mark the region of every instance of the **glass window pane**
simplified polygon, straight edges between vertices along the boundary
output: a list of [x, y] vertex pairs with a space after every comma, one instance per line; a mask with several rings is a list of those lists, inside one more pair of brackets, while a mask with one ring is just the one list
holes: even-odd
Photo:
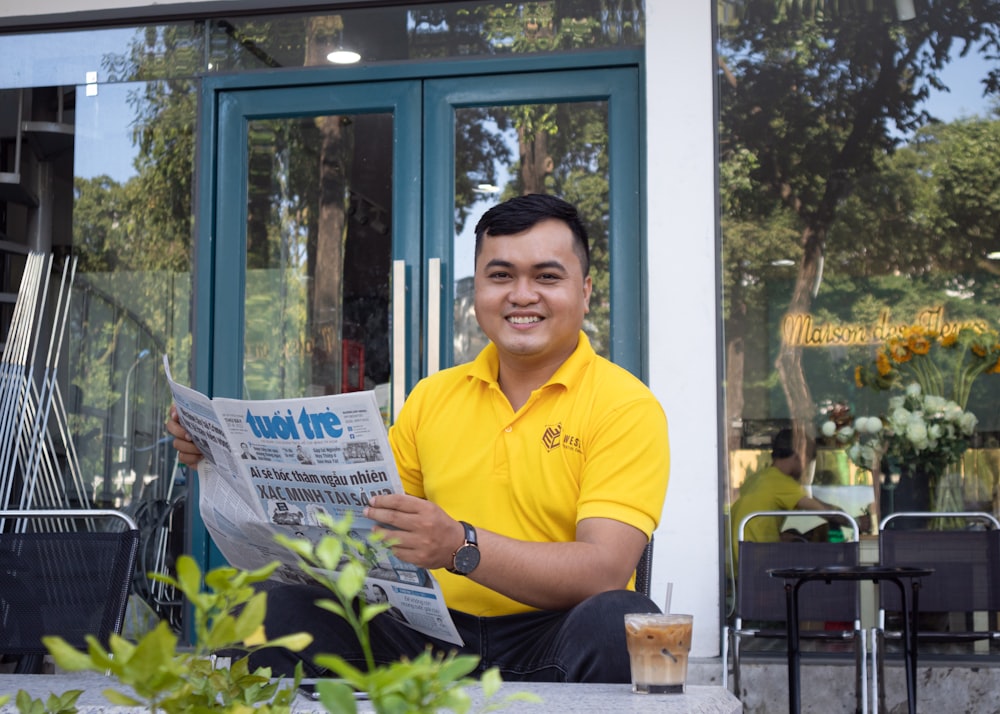
[[473, 298], [475, 224], [486, 209], [512, 196], [533, 193], [552, 193], [577, 205], [591, 240], [591, 274], [593, 286], [589, 312], [584, 327], [597, 353], [608, 356], [610, 344], [610, 257], [608, 251], [608, 118], [606, 102], [570, 102], [557, 104], [460, 108], [456, 110], [456, 233], [453, 252], [455, 283], [453, 358], [456, 364], [473, 359], [487, 342], [474, 317]]
[[[801, 480], [814, 485], [813, 494], [858, 515], [866, 505], [882, 517], [906, 499], [910, 508], [995, 511], [1000, 465], [1000, 377], [996, 365], [1000, 357], [997, 229], [1000, 206], [992, 148], [1000, 143], [997, 111], [996, 19], [984, 9], [963, 10], [959, 20], [942, 4], [919, 4], [914, 17], [896, 15], [901, 3], [851, 5], [798, 22], [765, 3], [740, 16], [735, 5], [719, 19], [720, 187], [726, 363], [725, 396], [730, 498], [738, 497], [746, 478], [768, 464], [770, 437], [780, 426], [794, 426], [800, 450], [815, 438], [820, 450]], [[926, 394], [957, 403], [958, 412], [924, 408], [907, 429], [894, 409], [913, 383]], [[931, 487], [909, 495], [913, 463], [932, 471]], [[877, 435], [836, 429], [858, 426], [858, 417], [879, 417], [883, 428]], [[846, 449], [859, 441], [880, 451], [875, 461]], [[976, 417], [965, 419], [965, 434], [956, 420], [964, 409]], [[956, 421], [933, 416], [936, 411], [955, 416]]]
[[330, 66], [328, 56], [334, 49], [350, 49], [360, 53], [360, 61], [368, 63], [405, 60], [546, 53], [605, 48], [638, 47], [643, 45], [644, 10], [641, 1], [607, 4], [593, 0], [556, 0], [547, 2], [513, 3], [473, 2], [434, 5], [348, 9], [335, 14], [300, 14], [229, 16], [207, 20], [164, 23], [132, 27], [0, 35], [0, 54], [5, 60], [0, 72], [0, 88], [57, 85], [82, 85], [89, 82], [88, 73], [96, 73], [96, 82], [119, 82], [196, 76], [203, 72]]
[[389, 378], [389, 280], [391, 260], [391, 219], [392, 151], [392, 116], [388, 114], [359, 114], [251, 121], [249, 127], [249, 174], [244, 389], [246, 398], [264, 399], [376, 389], [385, 397]]

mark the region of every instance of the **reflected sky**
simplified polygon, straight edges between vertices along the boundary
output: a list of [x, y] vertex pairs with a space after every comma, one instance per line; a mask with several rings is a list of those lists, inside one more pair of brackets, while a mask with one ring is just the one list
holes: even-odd
[[77, 177], [91, 178], [105, 174], [122, 184], [137, 173], [133, 165], [136, 149], [132, 141], [132, 125], [135, 119], [133, 107], [128, 104], [128, 94], [139, 89], [142, 84], [136, 83], [99, 85], [96, 96], [86, 96], [85, 87], [78, 87], [76, 94], [76, 119], [74, 165], [74, 173]]
[[952, 91], [933, 93], [928, 101], [927, 106], [931, 114], [942, 121], [949, 122], [956, 119], [976, 116], [987, 118], [990, 114], [990, 107], [997, 102], [984, 98], [982, 81], [990, 70], [997, 66], [997, 61], [988, 60], [983, 54], [971, 53], [967, 56], [954, 58], [941, 73], [942, 82]]
[[137, 34], [138, 30], [134, 28], [119, 29], [86, 30], [30, 34], [0, 35], [0, 56], [3, 60], [0, 76], [0, 88], [83, 85], [86, 81], [86, 72], [98, 71], [98, 82], [106, 79], [102, 61], [108, 55], [119, 55], [127, 52], [131, 41]]

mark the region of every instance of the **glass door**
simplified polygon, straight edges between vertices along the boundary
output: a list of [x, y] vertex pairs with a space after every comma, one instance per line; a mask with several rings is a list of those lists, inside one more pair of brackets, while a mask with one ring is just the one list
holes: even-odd
[[[194, 362], [195, 386], [212, 395], [260, 399], [374, 389], [389, 424], [419, 377], [473, 357], [484, 342], [471, 310], [472, 227], [488, 206], [518, 193], [555, 193], [578, 205], [592, 237], [594, 293], [587, 331], [598, 351], [642, 376], [638, 73], [633, 67], [392, 81], [317, 83], [316, 73], [267, 76], [290, 86], [234, 86], [255, 78], [205, 78], [201, 175], [212, 177], [211, 191], [201, 190], [203, 225], [199, 231]], [[209, 567], [217, 556], [198, 529], [192, 536], [192, 553], [203, 552]]]
[[[419, 223], [405, 217], [419, 214], [418, 193], [401, 189], [416, 184], [420, 141], [406, 135], [408, 127], [419, 127], [419, 82], [372, 84], [242, 90], [220, 94], [217, 184], [217, 233], [213, 392], [257, 399], [375, 390], [388, 423], [391, 413], [392, 382], [406, 383], [406, 344], [418, 345], [405, 328], [416, 312], [406, 306], [407, 280], [419, 295], [420, 275], [406, 269], [407, 255], [420, 256]], [[399, 350], [393, 372], [392, 348]]]
[[[639, 132], [638, 73], [634, 68], [570, 71], [433, 80], [425, 84], [425, 162], [424, 169], [425, 201], [428, 289], [441, 285], [441, 331], [435, 331], [435, 295], [428, 294], [429, 331], [426, 371], [471, 360], [487, 342], [475, 319], [472, 298], [474, 226], [485, 210], [506, 198], [527, 193], [552, 193], [577, 205], [591, 238], [593, 295], [585, 329], [596, 351], [642, 377], [641, 274], [638, 140]], [[440, 281], [434, 257], [440, 256]]]

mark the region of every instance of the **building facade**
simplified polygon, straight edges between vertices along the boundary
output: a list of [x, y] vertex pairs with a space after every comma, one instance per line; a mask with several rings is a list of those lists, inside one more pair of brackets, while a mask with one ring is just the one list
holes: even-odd
[[[583, 206], [595, 243], [595, 299], [587, 330], [598, 350], [643, 378], [663, 403], [670, 425], [672, 463], [668, 497], [655, 538], [652, 597], [695, 616], [694, 656], [717, 657], [727, 609], [728, 504], [764, 455], [776, 426], [793, 423], [803, 438], [820, 435], [832, 406], [879, 410], [878, 395], [859, 397], [850, 367], [911, 321], [946, 331], [997, 329], [986, 277], [997, 272], [988, 209], [976, 225], [954, 225], [970, 208], [941, 206], [921, 224], [921, 187], [912, 187], [903, 228], [888, 221], [889, 206], [851, 204], [858, 196], [905, 195], [884, 182], [895, 149], [931, 146], [919, 128], [932, 125], [917, 81], [868, 112], [838, 110], [831, 97], [849, 95], [849, 107], [864, 106], [864, 87], [880, 87], [879, 77], [836, 73], [852, 62], [823, 54], [851, 47], [854, 9], [815, 15], [820, 4], [631, 2], [441, 3], [226, 1], [38, 0], [30, 10], [0, 8], [0, 125], [7, 327], [26, 249], [79, 260], [59, 381], [82, 494], [91, 502], [141, 510], [161, 554], [186, 549], [211, 566], [218, 557], [185, 499], [190, 477], [176, 468], [161, 426], [168, 405], [157, 355], [168, 353], [175, 376], [213, 394], [265, 398], [375, 388], [388, 421], [419, 377], [469, 357], [482, 343], [469, 309], [470, 221], [510, 192], [554, 191]], [[986, 368], [968, 403], [981, 424], [966, 444], [977, 463], [963, 467], [966, 502], [997, 481], [995, 388]], [[881, 475], [844, 460], [847, 444], [831, 439], [811, 478], [832, 472], [833, 501], [858, 510], [879, 503]], [[887, 2], [872, 26], [883, 31], [865, 42], [925, 43], [942, 35], [940, 9]], [[997, 18], [969, 12], [960, 34], [980, 62], [947, 76], [952, 86], [993, 76]], [[968, 126], [953, 118], [972, 156], [996, 142], [989, 126]], [[933, 279], [918, 295], [895, 292], [890, 276]], [[996, 86], [986, 81], [967, 113], [987, 112]], [[864, 136], [865, 161], [849, 162], [853, 136]], [[357, 52], [354, 64], [337, 64], [334, 50]], [[950, 65], [947, 51], [940, 67], [906, 65], [927, 75]], [[885, 247], [876, 257], [862, 255], [858, 242]], [[797, 152], [788, 162], [775, 147]]]

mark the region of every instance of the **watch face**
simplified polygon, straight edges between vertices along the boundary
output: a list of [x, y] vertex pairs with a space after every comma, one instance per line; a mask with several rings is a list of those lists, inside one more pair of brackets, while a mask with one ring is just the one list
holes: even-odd
[[477, 567], [480, 561], [480, 553], [477, 547], [469, 545], [464, 545], [455, 553], [454, 560], [454, 570], [462, 574], [469, 574]]

